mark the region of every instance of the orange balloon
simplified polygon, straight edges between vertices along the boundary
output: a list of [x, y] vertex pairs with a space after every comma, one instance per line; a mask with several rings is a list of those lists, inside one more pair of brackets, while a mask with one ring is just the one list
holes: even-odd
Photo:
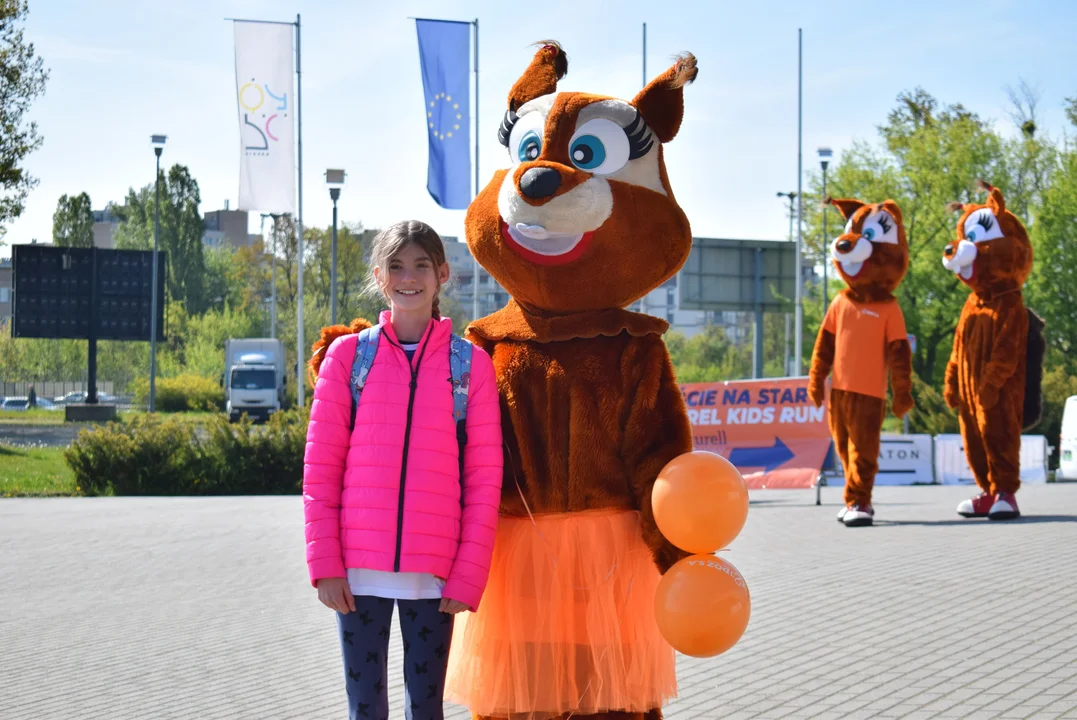
[[741, 638], [749, 622], [751, 606], [749, 591], [741, 575], [733, 565], [712, 555], [694, 555], [683, 559], [670, 568], [661, 579], [656, 592], [655, 605], [656, 620], [661, 633], [674, 649], [683, 654], [695, 657], [712, 657], [728, 650]]
[[740, 532], [746, 521], [749, 504], [748, 492], [740, 472], [726, 459], [712, 452], [694, 451], [677, 456], [661, 470], [653, 487], [651, 501], [656, 524], [663, 535], [675, 546], [689, 553], [712, 553], [727, 546]]

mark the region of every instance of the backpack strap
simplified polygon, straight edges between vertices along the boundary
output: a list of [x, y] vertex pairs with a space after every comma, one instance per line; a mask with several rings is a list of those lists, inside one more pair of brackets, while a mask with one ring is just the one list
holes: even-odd
[[376, 325], [365, 329], [359, 333], [352, 368], [350, 385], [352, 397], [351, 428], [354, 429], [356, 415], [360, 396], [368, 374], [373, 364], [380, 336], [380, 326]]
[[464, 454], [467, 442], [466, 423], [467, 408], [469, 396], [470, 374], [473, 347], [471, 342], [452, 334], [450, 346], [450, 363], [453, 405], [453, 416], [456, 423], [456, 430], [459, 452], [459, 479], [461, 490], [461, 506], [464, 506]]

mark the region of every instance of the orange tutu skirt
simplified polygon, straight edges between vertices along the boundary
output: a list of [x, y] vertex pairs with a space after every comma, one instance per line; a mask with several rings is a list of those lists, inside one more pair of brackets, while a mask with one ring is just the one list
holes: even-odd
[[544, 720], [570, 712], [590, 714], [614, 710], [640, 712], [662, 706], [676, 694], [675, 654], [659, 632], [654, 616], [654, 597], [660, 577], [642, 537], [638, 512], [615, 510], [500, 519], [488, 583], [478, 613], [457, 615], [450, 655], [445, 698], [482, 715], [526, 720]]

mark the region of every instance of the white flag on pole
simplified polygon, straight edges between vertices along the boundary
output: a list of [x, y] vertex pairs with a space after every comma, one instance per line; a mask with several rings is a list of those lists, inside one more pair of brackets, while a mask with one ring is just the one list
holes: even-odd
[[234, 25], [237, 104], [241, 147], [240, 170], [239, 209], [256, 212], [296, 214], [294, 103], [293, 27], [289, 24], [274, 24], [236, 21]]

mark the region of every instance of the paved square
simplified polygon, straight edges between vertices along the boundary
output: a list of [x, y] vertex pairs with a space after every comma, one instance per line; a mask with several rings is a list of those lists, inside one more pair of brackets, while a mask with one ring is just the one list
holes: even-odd
[[[707, 660], [679, 658], [680, 697], [666, 708], [668, 718], [1077, 718], [1077, 484], [1027, 486], [1018, 496], [1026, 516], [1016, 524], [959, 519], [952, 510], [972, 489], [960, 487], [879, 488], [876, 492], [877, 526], [850, 530], [835, 522], [841, 491], [824, 488], [822, 508], [814, 505], [814, 491], [754, 491], [747, 527], [725, 556], [743, 572], [753, 597], [753, 618], [742, 641], [724, 656]], [[254, 498], [129, 498], [0, 500], [0, 718], [8, 720], [90, 719], [343, 718], [346, 704], [333, 615], [317, 603], [304, 565], [301, 502], [298, 497]], [[394, 635], [390, 669], [393, 718], [403, 718], [400, 640]], [[463, 709], [447, 705], [447, 717], [467, 718]]]

